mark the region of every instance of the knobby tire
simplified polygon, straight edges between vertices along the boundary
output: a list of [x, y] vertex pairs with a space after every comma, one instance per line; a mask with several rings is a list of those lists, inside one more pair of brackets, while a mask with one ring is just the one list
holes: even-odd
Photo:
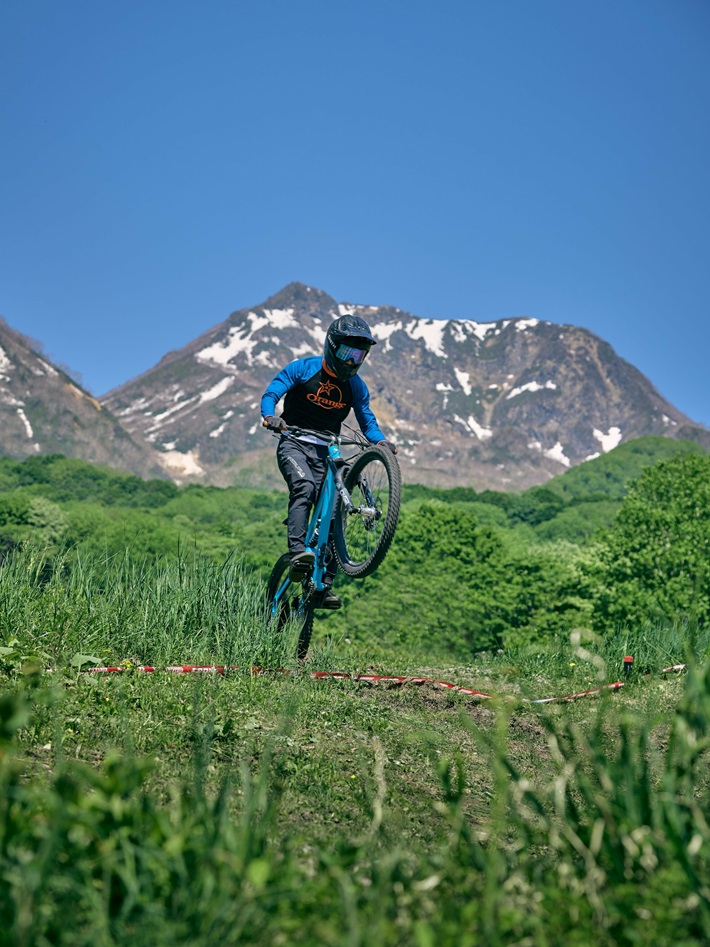
[[[313, 630], [314, 614], [314, 606], [313, 597], [306, 582], [290, 581], [280, 600], [277, 613], [275, 617], [278, 631], [282, 632], [292, 618], [299, 623], [298, 652], [298, 659], [303, 660], [307, 654]], [[276, 594], [288, 576], [291, 560], [290, 554], [286, 553], [279, 558], [272, 571], [268, 581], [266, 594], [268, 610], [270, 617]]]
[[378, 517], [369, 517], [358, 514], [349, 515], [339, 498], [336, 508], [333, 525], [333, 545], [339, 566], [346, 575], [353, 578], [363, 578], [374, 573], [386, 556], [395, 533], [399, 514], [401, 498], [401, 476], [398, 462], [390, 450], [371, 446], [355, 459], [345, 478], [345, 485], [356, 507], [369, 505], [370, 498], [374, 500], [379, 513]]

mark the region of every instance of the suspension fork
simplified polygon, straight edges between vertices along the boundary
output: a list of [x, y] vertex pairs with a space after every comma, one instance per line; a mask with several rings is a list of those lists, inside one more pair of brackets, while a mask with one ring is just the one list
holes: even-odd
[[[368, 506], [373, 509], [376, 509], [376, 502], [370, 490], [368, 482], [366, 477], [362, 476], [359, 479], [358, 483]], [[377, 512], [379, 516], [379, 510]]]
[[337, 468], [334, 473], [334, 481], [336, 490], [343, 506], [349, 515], [357, 511], [353, 503], [350, 495], [344, 483], [343, 471], [342, 468]]

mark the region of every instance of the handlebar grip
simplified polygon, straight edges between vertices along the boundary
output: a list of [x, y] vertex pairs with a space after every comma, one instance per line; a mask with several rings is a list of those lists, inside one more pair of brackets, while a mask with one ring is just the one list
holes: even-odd
[[[262, 421], [262, 426], [268, 430], [276, 433], [280, 433], [289, 429], [289, 426], [284, 422], [282, 418], [278, 418], [273, 416], [265, 416]], [[279, 423], [269, 423], [271, 419]]]

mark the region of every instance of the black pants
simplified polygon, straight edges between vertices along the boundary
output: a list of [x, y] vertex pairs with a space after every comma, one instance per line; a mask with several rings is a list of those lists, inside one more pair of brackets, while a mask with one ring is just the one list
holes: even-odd
[[[328, 452], [327, 447], [300, 441], [284, 436], [280, 441], [277, 450], [277, 460], [280, 471], [289, 488], [289, 497], [287, 527], [288, 533], [288, 547], [290, 554], [294, 555], [304, 550], [309, 516], [318, 496], [326, 472]], [[337, 570], [337, 564], [331, 556], [326, 567], [325, 584], [331, 584]]]

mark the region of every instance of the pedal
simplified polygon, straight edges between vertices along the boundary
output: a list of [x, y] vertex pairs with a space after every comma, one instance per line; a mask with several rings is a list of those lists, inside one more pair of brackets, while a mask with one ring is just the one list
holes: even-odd
[[296, 555], [292, 558], [289, 570], [289, 579], [293, 581], [301, 581], [307, 577], [311, 572], [315, 563], [315, 555], [310, 549]]

